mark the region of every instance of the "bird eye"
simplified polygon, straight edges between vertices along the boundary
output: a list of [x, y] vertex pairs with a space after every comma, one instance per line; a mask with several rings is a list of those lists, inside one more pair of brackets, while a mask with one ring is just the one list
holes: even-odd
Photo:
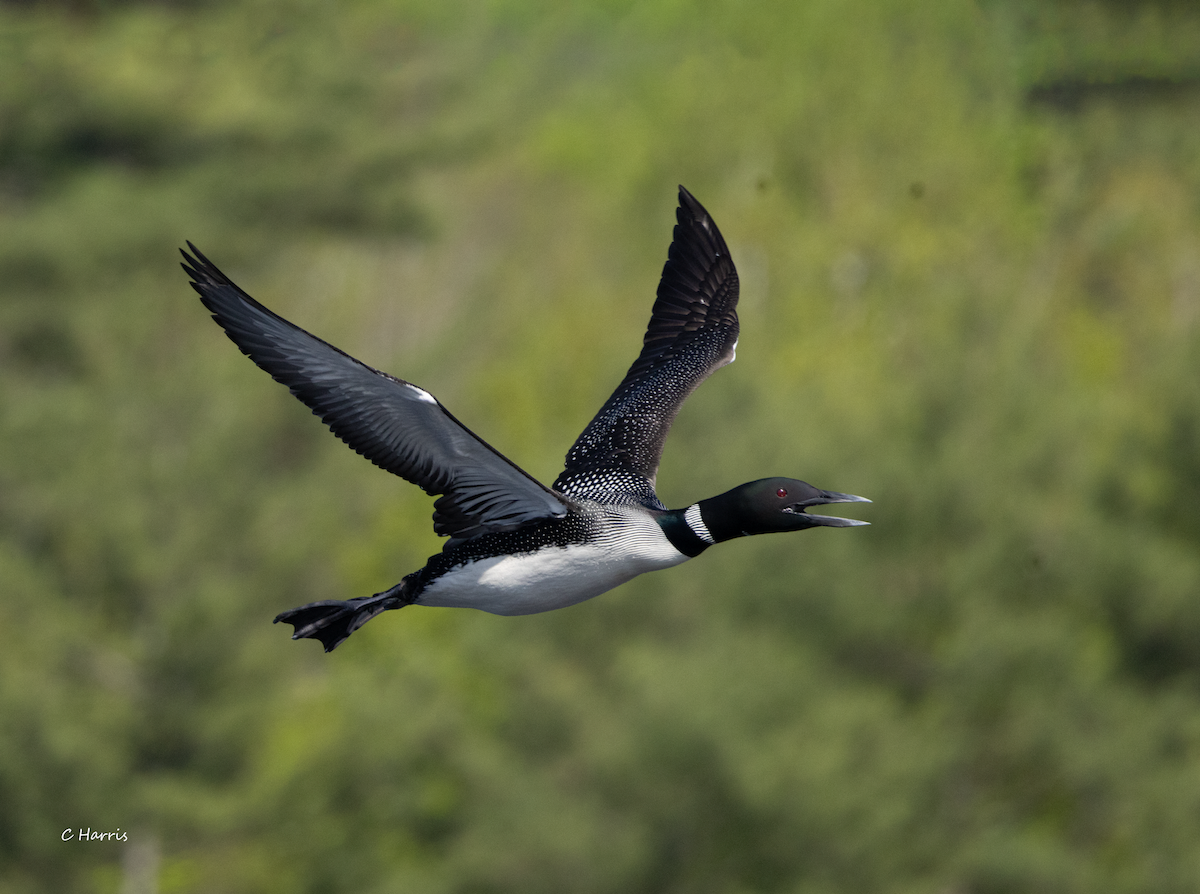
[[786, 497], [788, 494], [787, 490], [781, 487], [777, 489], [776, 493], [777, 497], [782, 498]]

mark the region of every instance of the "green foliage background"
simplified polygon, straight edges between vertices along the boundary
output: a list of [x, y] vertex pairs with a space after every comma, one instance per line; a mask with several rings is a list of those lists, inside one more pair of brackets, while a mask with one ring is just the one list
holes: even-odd
[[[0, 3], [0, 891], [7, 892], [926, 892], [1194, 892], [1200, 884], [1200, 97], [1200, 12], [1184, 3], [842, 0], [752, 4], [674, 1], [91, 3]], [[485, 438], [544, 481], [635, 355], [673, 224], [674, 186], [684, 182], [721, 224], [743, 276], [741, 351], [685, 407], [666, 450], [659, 493], [675, 506], [775, 473], [873, 497], [868, 529], [745, 539], [566, 611], [521, 618], [415, 608], [377, 619], [332, 656], [268, 623], [275, 612], [314, 599], [369, 594], [392, 584], [437, 549], [426, 496], [358, 459], [225, 340], [187, 288], [174, 250], [190, 238], [261, 301], [359, 357], [429, 388]], [[125, 830], [129, 843], [61, 841], [63, 829]]]

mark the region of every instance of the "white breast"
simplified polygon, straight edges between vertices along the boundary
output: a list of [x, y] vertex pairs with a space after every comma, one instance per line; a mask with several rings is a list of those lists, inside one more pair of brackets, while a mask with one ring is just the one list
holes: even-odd
[[418, 605], [476, 608], [499, 615], [531, 614], [569, 606], [601, 594], [645, 572], [678, 565], [689, 558], [671, 545], [656, 522], [643, 514], [615, 506], [604, 513], [610, 535], [597, 543], [564, 547], [545, 547], [534, 552], [478, 560], [450, 571], [429, 585], [419, 596]]

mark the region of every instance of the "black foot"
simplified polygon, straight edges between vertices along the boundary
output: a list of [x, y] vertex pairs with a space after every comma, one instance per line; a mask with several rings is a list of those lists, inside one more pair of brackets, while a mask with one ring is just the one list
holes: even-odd
[[372, 618], [385, 611], [403, 607], [409, 603], [388, 591], [374, 596], [345, 601], [327, 600], [313, 603], [280, 613], [275, 619], [275, 623], [284, 622], [294, 625], [293, 639], [310, 638], [320, 640], [326, 652], [330, 652], [343, 642], [355, 631]]

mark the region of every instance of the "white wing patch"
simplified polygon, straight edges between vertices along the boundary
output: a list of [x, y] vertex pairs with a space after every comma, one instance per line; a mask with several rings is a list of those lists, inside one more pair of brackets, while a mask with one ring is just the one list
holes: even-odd
[[412, 391], [417, 400], [436, 405], [437, 401], [430, 393], [410, 383], [404, 383], [404, 386]]

